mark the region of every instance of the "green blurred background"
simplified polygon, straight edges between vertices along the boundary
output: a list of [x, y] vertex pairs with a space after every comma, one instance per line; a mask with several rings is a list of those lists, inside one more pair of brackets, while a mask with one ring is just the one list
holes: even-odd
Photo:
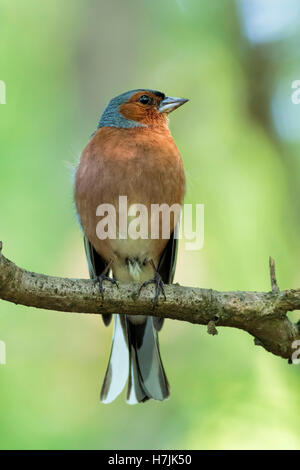
[[[300, 78], [299, 59], [299, 1], [273, 0], [210, 0], [128, 0], [25, 1], [0, 0], [0, 78], [7, 86], [6, 105], [0, 105], [0, 142], [1, 156], [0, 179], [0, 237], [5, 255], [24, 268], [57, 276], [88, 277], [81, 235], [74, 216], [71, 171], [109, 99], [132, 88], [155, 88], [171, 95], [190, 98], [190, 102], [171, 116], [171, 129], [183, 156], [187, 177], [186, 203], [205, 203], [205, 245], [200, 252], [186, 252], [181, 244], [176, 279], [180, 284], [226, 290], [269, 290], [268, 255], [276, 259], [278, 280], [281, 288], [298, 288], [300, 284], [300, 189], [299, 185], [300, 107], [291, 103], [292, 81]], [[162, 355], [171, 387], [171, 398], [164, 403], [150, 402], [137, 406], [125, 405], [124, 395], [111, 405], [101, 405], [97, 397], [108, 359], [112, 328], [105, 329], [99, 317], [31, 309], [0, 301], [0, 339], [6, 342], [8, 364], [0, 366], [0, 449], [138, 449], [142, 448], [225, 449], [294, 449], [300, 446], [300, 366], [293, 366], [255, 346], [251, 337], [242, 331], [220, 328], [218, 337], [207, 336], [206, 328], [168, 320], [160, 336]]]

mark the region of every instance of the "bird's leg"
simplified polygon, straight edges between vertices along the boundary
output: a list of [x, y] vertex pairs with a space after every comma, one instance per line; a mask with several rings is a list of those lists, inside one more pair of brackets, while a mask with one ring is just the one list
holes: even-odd
[[108, 273], [113, 261], [111, 260], [107, 265], [101, 274], [97, 276], [96, 280], [97, 280], [99, 287], [99, 291], [103, 300], [104, 297], [103, 286], [103, 281], [105, 280], [110, 282], [118, 287], [118, 285], [117, 281], [113, 278], [108, 276], [107, 273]]
[[152, 266], [154, 270], [154, 276], [151, 280], [146, 281], [140, 286], [139, 291], [139, 296], [141, 291], [141, 290], [148, 285], [153, 284], [155, 284], [155, 293], [153, 301], [154, 305], [153, 308], [155, 308], [158, 302], [159, 293], [161, 292], [164, 296], [164, 300], [166, 300], [166, 296], [163, 281], [158, 271], [157, 270], [155, 265], [152, 259], [149, 261]]

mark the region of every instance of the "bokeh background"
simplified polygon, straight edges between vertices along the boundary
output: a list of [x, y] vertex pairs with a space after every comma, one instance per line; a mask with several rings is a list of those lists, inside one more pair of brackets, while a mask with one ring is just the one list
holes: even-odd
[[[5, 255], [24, 268], [57, 276], [88, 277], [81, 235], [74, 216], [71, 172], [108, 100], [121, 92], [140, 87], [159, 89], [170, 95], [190, 98], [190, 102], [171, 116], [171, 128], [183, 156], [187, 177], [186, 202], [205, 204], [205, 245], [200, 252], [186, 252], [181, 243], [176, 279], [180, 284], [225, 290], [269, 290], [268, 255], [276, 259], [278, 281], [281, 288], [298, 288], [300, 284], [300, 185], [300, 106], [292, 103], [292, 81], [300, 79], [299, 56], [299, 0], [163, 0], [115, 0], [37, 1], [0, 0], [0, 80], [5, 81], [7, 89], [6, 104], [0, 106], [0, 142], [1, 156], [0, 179], [0, 237]], [[7, 343], [7, 365], [0, 365], [0, 448], [5, 449], [159, 449], [172, 448], [195, 449], [295, 449], [300, 447], [300, 366], [293, 366], [255, 346], [251, 337], [242, 331], [220, 328], [218, 337], [209, 336], [204, 327], [168, 320], [160, 336], [162, 355], [171, 387], [171, 398], [165, 403], [150, 402], [134, 407], [125, 404], [123, 396], [109, 406], [100, 404], [98, 397], [109, 354], [111, 330], [104, 327], [99, 317], [31, 309], [0, 301], [0, 339]]]

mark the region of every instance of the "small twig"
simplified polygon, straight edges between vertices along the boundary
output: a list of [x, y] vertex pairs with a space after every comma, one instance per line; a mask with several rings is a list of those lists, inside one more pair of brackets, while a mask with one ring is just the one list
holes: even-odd
[[218, 335], [218, 332], [216, 328], [215, 322], [211, 320], [211, 321], [208, 322], [207, 327], [207, 333], [211, 335]]
[[269, 262], [270, 276], [272, 292], [277, 293], [281, 292], [280, 291], [280, 290], [277, 283], [275, 269], [275, 263], [274, 259], [270, 256], [269, 258]]

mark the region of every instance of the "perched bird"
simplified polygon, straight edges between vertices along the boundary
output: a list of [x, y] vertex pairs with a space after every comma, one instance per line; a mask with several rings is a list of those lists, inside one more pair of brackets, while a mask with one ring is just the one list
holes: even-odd
[[[122, 94], [112, 99], [103, 112], [96, 131], [83, 151], [76, 171], [74, 195], [79, 220], [84, 233], [84, 243], [91, 278], [98, 279], [101, 294], [103, 295], [103, 280], [114, 282], [140, 282], [142, 287], [151, 283], [155, 284], [155, 306], [160, 292], [164, 295], [164, 284], [173, 282], [176, 260], [177, 242], [174, 233], [179, 218], [174, 215], [170, 222], [170, 234], [166, 239], [161, 232], [161, 216], [158, 221], [159, 236], [153, 239], [148, 226], [148, 236], [133, 239], [120, 232], [119, 221], [123, 215], [119, 206], [119, 196], [127, 196], [128, 206], [143, 204], [150, 212], [147, 216], [149, 224], [153, 223], [151, 216], [151, 208], [153, 204], [182, 205], [185, 191], [185, 178], [182, 160], [168, 127], [168, 114], [186, 102], [188, 99], [168, 97], [162, 92], [146, 89], [137, 89]], [[127, 402], [131, 404], [145, 401], [149, 399], [164, 400], [169, 396], [169, 386], [161, 360], [158, 342], [158, 332], [162, 327], [163, 319], [158, 317], [125, 315], [114, 314], [114, 327], [110, 358], [101, 392], [101, 402], [110, 403], [120, 394], [128, 380]], [[112, 204], [116, 210], [116, 237], [99, 237], [96, 228], [99, 221], [97, 207], [103, 204]], [[111, 315], [105, 314], [102, 319], [107, 326], [111, 320]]]

